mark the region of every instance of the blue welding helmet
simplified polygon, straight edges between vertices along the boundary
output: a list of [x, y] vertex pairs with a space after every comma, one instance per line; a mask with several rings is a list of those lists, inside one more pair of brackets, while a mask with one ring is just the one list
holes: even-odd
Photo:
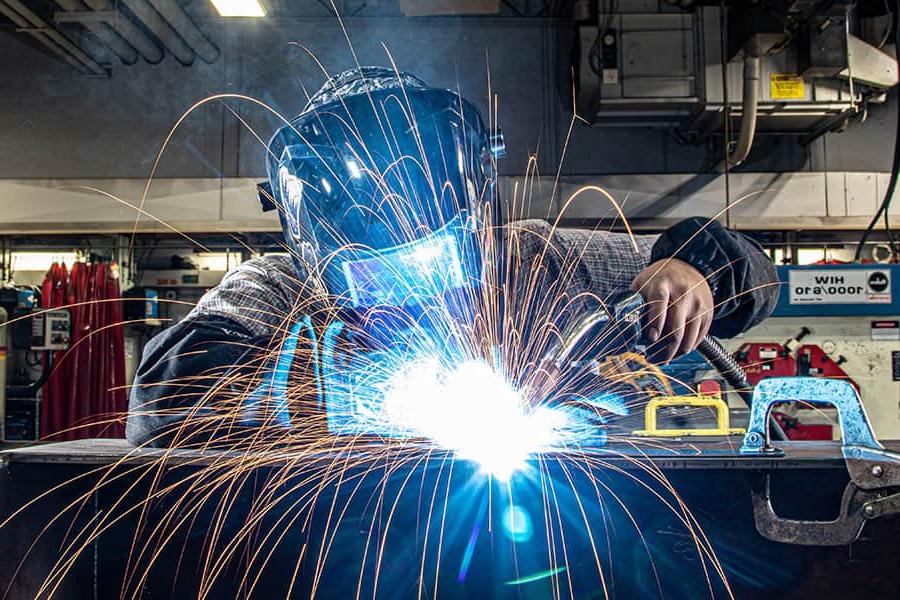
[[419, 304], [424, 298], [469, 285], [480, 278], [479, 259], [472, 254], [471, 236], [499, 220], [494, 184], [494, 163], [503, 146], [499, 135], [491, 136], [478, 110], [455, 92], [430, 87], [414, 76], [379, 66], [350, 70], [328, 80], [297, 118], [277, 131], [268, 146], [267, 168], [272, 199], [279, 212], [286, 243], [302, 270], [315, 270], [330, 293], [345, 307], [361, 310], [377, 306], [405, 306]]

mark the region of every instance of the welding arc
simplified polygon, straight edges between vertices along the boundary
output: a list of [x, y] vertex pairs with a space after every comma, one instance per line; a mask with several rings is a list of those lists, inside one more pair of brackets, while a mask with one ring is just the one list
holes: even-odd
[[[897, 181], [900, 174], [900, 90], [898, 95], [895, 99], [895, 104], [897, 108], [894, 152], [889, 183], [880, 206], [860, 238], [854, 257], [854, 262], [860, 262], [864, 246], [878, 221], [883, 215], [891, 252], [891, 262], [896, 261], [899, 253], [890, 224], [889, 209], [897, 185]], [[900, 63], [900, 0], [895, 3], [893, 15], [893, 27], [895, 46], [895, 56]]]

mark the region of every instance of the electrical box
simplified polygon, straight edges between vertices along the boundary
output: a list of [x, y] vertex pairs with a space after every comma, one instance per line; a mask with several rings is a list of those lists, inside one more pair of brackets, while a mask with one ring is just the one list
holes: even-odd
[[166, 288], [210, 288], [219, 284], [227, 271], [209, 270], [176, 270], [147, 270], [140, 273], [138, 285], [149, 289]]
[[789, 356], [762, 352], [751, 361], [757, 368], [770, 369], [772, 376], [801, 374], [828, 377], [828, 372], [843, 372], [858, 388], [876, 435], [883, 439], [900, 439], [900, 266], [875, 264], [857, 265], [778, 266], [782, 286], [778, 305], [771, 317], [742, 335], [723, 342], [729, 350], [735, 351], [746, 345], [791, 349], [797, 360], [786, 372], [778, 372]]
[[[848, 2], [833, 2], [827, 11], [814, 10], [793, 2], [784, 3], [783, 10], [769, 10], [761, 3], [731, 3], [726, 12], [727, 31], [721, 31], [722, 17], [718, 3], [680, 11], [671, 6], [645, 6], [642, 13], [627, 5], [578, 23], [575, 41], [576, 104], [579, 116], [598, 126], [656, 126], [674, 129], [685, 140], [698, 141], [723, 130], [724, 115], [729, 114], [736, 133], [742, 114], [745, 82], [753, 81], [757, 89], [756, 132], [806, 134], [809, 139], [846, 125], [850, 118], [864, 112], [866, 103], [884, 102], [884, 92], [898, 83], [897, 62], [892, 55], [852, 35], [847, 16]], [[759, 79], [746, 79], [743, 62], [749, 55], [759, 59]]]
[[35, 314], [32, 318], [32, 337], [31, 350], [38, 351], [60, 351], [69, 349], [71, 334], [71, 316], [69, 310], [51, 310]]

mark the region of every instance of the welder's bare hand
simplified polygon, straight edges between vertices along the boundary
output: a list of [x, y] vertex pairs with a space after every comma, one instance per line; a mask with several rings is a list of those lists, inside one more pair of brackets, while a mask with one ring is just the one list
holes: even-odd
[[709, 330], [712, 322], [714, 303], [711, 288], [701, 273], [691, 265], [678, 259], [664, 259], [652, 263], [637, 276], [632, 284], [632, 290], [640, 293], [645, 302], [644, 323], [644, 335], [648, 341], [656, 343], [658, 356], [665, 361], [694, 350]]

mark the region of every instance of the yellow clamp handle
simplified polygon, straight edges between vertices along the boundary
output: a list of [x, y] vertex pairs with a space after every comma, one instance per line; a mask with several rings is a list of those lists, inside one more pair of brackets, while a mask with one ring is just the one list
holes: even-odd
[[[657, 437], [713, 436], [724, 436], [742, 434], [746, 431], [742, 428], [731, 428], [727, 403], [718, 395], [700, 395], [696, 396], [678, 396], [654, 399], [649, 401], [645, 410], [645, 430], [635, 430], [632, 434], [638, 436]], [[671, 429], [657, 429], [657, 410], [664, 407], [706, 407], [716, 409], [717, 421], [717, 428]]]

